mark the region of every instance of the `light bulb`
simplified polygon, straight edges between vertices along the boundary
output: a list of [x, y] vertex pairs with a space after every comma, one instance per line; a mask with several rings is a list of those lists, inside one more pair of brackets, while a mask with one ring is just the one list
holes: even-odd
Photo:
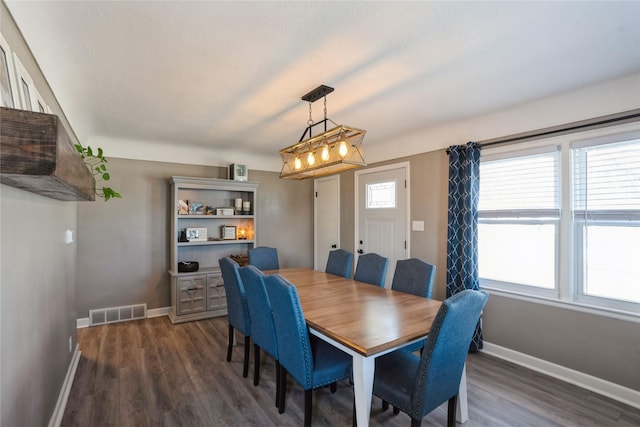
[[322, 149], [321, 154], [321, 159], [326, 162], [329, 158], [329, 149], [328, 145], [325, 144]]
[[347, 143], [345, 140], [341, 140], [339, 146], [339, 154], [341, 157], [345, 157], [347, 155], [348, 149]]
[[299, 157], [296, 157], [295, 160], [295, 169], [297, 170], [301, 169], [301, 161]]
[[307, 163], [309, 166], [313, 166], [315, 162], [315, 158], [313, 152], [310, 151], [308, 154], [307, 159]]

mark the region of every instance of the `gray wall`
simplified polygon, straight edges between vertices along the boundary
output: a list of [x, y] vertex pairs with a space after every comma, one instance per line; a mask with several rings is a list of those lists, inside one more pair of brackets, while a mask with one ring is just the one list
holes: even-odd
[[[169, 274], [170, 196], [169, 177], [174, 176], [225, 178], [227, 171], [223, 168], [111, 158], [108, 163], [112, 178], [109, 184], [123, 196], [108, 202], [82, 203], [78, 205], [77, 309], [79, 318], [86, 318], [90, 309], [141, 303], [146, 303], [149, 309], [168, 307], [170, 303]], [[278, 247], [281, 266], [312, 266], [313, 243], [312, 214], [312, 181], [290, 181], [280, 180], [277, 173], [250, 170], [248, 175], [251, 181], [259, 182], [257, 210], [257, 244]]]
[[46, 426], [53, 411], [71, 359], [68, 341], [71, 336], [74, 350], [76, 341], [75, 276], [76, 245], [64, 243], [65, 230], [76, 228], [76, 203], [58, 201], [1, 184], [0, 189], [1, 210], [0, 231], [2, 238], [0, 255], [1, 277], [0, 297], [1, 329], [1, 360], [0, 371], [2, 400], [0, 426]]
[[[484, 337], [487, 342], [530, 355], [640, 392], [640, 325], [633, 322], [510, 298], [492, 294], [484, 313]], [[411, 256], [421, 258], [436, 265], [437, 271], [433, 297], [442, 300], [446, 294], [446, 247], [447, 225], [448, 159], [444, 149], [433, 152], [369, 165], [369, 168], [409, 160], [411, 173], [411, 220], [425, 220], [425, 232], [411, 232]], [[342, 236], [353, 251], [354, 198], [353, 187], [353, 172], [345, 172], [341, 178]]]
[[[433, 298], [441, 300], [445, 298], [446, 276], [446, 244], [447, 222], [448, 160], [444, 150], [440, 150], [392, 160], [370, 164], [367, 168], [373, 168], [394, 163], [409, 162], [410, 166], [410, 195], [411, 199], [410, 214], [410, 221], [425, 221], [425, 232], [411, 231], [410, 238], [410, 256], [422, 259], [436, 266], [436, 280], [433, 292]], [[341, 244], [344, 249], [354, 252], [355, 220], [354, 192], [355, 174], [352, 170], [341, 174], [341, 193], [340, 197], [341, 215]], [[396, 266], [388, 266], [394, 270]]]
[[484, 337], [489, 342], [600, 378], [640, 392], [640, 325], [636, 323], [540, 304], [492, 295], [486, 307], [484, 318]]
[[280, 265], [282, 268], [293, 267], [313, 267], [313, 180], [281, 180], [277, 172], [249, 171], [249, 179], [260, 183], [258, 190], [257, 222], [258, 232], [257, 244], [261, 246], [272, 246], [278, 249]]
[[[77, 244], [64, 244], [64, 238], [66, 229], [76, 230], [76, 203], [58, 201], [0, 184], [0, 399], [0, 426], [46, 426], [51, 417], [72, 357], [68, 341], [71, 336], [73, 349], [76, 345], [75, 273]], [[11, 48], [20, 58], [45, 101], [63, 123], [68, 124], [52, 93], [4, 4], [0, 2], [0, 29]]]
[[[72, 337], [74, 347], [76, 318], [87, 317], [89, 308], [147, 302], [150, 309], [169, 306], [168, 192], [167, 178], [174, 175], [212, 177], [224, 177], [224, 170], [211, 167], [115, 159], [109, 159], [114, 186], [125, 198], [107, 203], [58, 202], [0, 184], [0, 426], [39, 426], [48, 424], [71, 359], [67, 338]], [[484, 315], [485, 337], [487, 341], [640, 391], [640, 327], [635, 323], [492, 295]], [[260, 182], [257, 210], [258, 244], [278, 247], [282, 266], [313, 266], [313, 181], [280, 181], [275, 173], [250, 171], [250, 180]], [[411, 255], [438, 265], [434, 298], [443, 299], [445, 294], [447, 155], [441, 150], [395, 160], [411, 162], [411, 219], [425, 221], [425, 231], [411, 233]], [[20, 57], [46, 102], [72, 133], [67, 121], [4, 4], [0, 2], [0, 27], [3, 35]], [[354, 235], [353, 171], [341, 175], [341, 217], [343, 246], [352, 252]], [[76, 230], [77, 244], [68, 245], [63, 243], [65, 229]], [[503, 133], [497, 128], [495, 137]]]

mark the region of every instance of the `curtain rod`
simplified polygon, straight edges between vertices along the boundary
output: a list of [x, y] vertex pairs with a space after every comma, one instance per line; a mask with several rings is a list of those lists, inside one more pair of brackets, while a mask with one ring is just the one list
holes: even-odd
[[553, 135], [559, 135], [574, 132], [574, 131], [598, 128], [631, 122], [640, 120], [640, 108], [636, 109], [599, 117], [560, 125], [526, 132], [477, 142], [482, 148], [502, 144], [521, 142], [525, 140], [534, 140]]

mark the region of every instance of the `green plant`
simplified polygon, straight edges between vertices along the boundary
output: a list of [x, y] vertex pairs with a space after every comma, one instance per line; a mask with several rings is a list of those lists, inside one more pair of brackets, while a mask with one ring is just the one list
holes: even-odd
[[95, 155], [93, 150], [90, 146], [84, 147], [80, 144], [75, 144], [75, 148], [80, 154], [85, 163], [93, 174], [96, 181], [95, 194], [100, 197], [104, 197], [105, 202], [112, 198], [121, 198], [121, 195], [110, 187], [106, 187], [98, 188], [98, 181], [110, 181], [110, 175], [107, 170], [107, 159], [104, 157], [102, 148], [97, 148]]

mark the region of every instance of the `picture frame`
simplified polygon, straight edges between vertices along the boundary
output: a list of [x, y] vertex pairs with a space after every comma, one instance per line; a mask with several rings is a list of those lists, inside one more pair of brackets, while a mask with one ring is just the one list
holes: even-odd
[[203, 215], [204, 213], [204, 203], [201, 201], [192, 201], [189, 205], [189, 214], [192, 215]]
[[233, 216], [235, 211], [234, 210], [233, 208], [217, 208], [216, 211], [216, 215], [219, 216]]
[[180, 200], [178, 202], [178, 215], [188, 215], [189, 213], [189, 203], [188, 201]]
[[207, 235], [207, 228], [186, 228], [186, 237], [189, 242], [193, 242], [206, 241], [208, 240]]
[[229, 179], [237, 181], [248, 181], [248, 167], [244, 164], [239, 164], [236, 163], [229, 165]]
[[236, 226], [229, 226], [223, 225], [220, 227], [221, 239], [226, 240], [235, 240], [237, 239]]

